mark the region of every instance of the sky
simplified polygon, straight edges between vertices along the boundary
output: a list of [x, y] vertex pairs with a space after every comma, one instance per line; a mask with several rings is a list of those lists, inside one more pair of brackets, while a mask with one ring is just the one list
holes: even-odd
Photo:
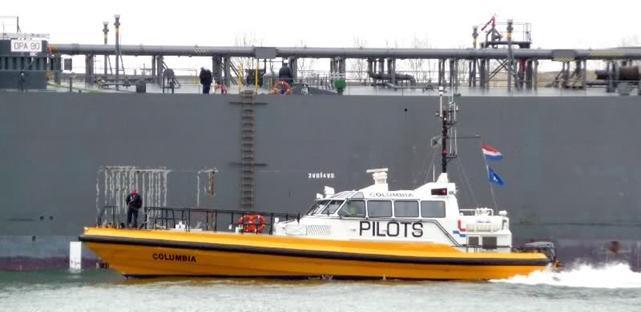
[[[113, 14], [121, 14], [121, 42], [126, 44], [204, 45], [225, 46], [235, 45], [244, 39], [253, 44], [266, 46], [379, 47], [402, 47], [459, 48], [472, 46], [472, 26], [485, 24], [494, 14], [500, 22], [512, 18], [517, 23], [532, 23], [533, 48], [605, 48], [623, 45], [640, 45], [641, 29], [637, 24], [641, 1], [610, 0], [596, 5], [574, 0], [555, 1], [547, 0], [527, 1], [507, 0], [485, 1], [478, 0], [424, 1], [401, 0], [389, 1], [324, 0], [320, 1], [200, 1], [189, 0], [173, 1], [53, 1], [30, 0], [26, 6], [24, 1], [8, 0], [3, 3], [1, 16], [19, 16], [22, 32], [49, 33], [51, 43], [102, 43], [102, 21], [109, 21], [111, 30], [109, 40], [113, 42]], [[15, 21], [3, 17], [0, 22], [6, 31], [13, 31]]]

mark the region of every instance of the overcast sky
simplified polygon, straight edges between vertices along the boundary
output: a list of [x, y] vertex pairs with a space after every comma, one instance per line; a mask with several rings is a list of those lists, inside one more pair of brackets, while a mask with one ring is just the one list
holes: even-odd
[[[1, 15], [20, 15], [22, 31], [28, 32], [50, 33], [52, 42], [65, 43], [102, 43], [102, 20], [112, 23], [115, 12], [122, 16], [122, 40], [124, 44], [234, 45], [236, 40], [244, 36], [254, 38], [260, 43], [271, 46], [354, 46], [355, 38], [361, 38], [369, 47], [411, 46], [414, 38], [428, 41], [431, 47], [442, 48], [471, 46], [471, 26], [485, 23], [494, 13], [500, 21], [512, 18], [516, 22], [528, 22], [532, 24], [534, 46], [545, 48], [596, 48], [616, 46], [625, 41], [637, 44], [641, 35], [641, 27], [638, 22], [641, 11], [641, 1], [610, 0], [594, 5], [585, 1], [549, 0], [527, 1], [508, 0], [488, 1], [412, 1], [408, 0], [384, 1], [351, 1], [345, 0], [299, 1], [123, 1], [119, 0], [99, 1], [48, 1], [34, 0], [26, 1], [8, 0], [3, 2]], [[13, 21], [4, 19], [5, 26], [12, 29]]]
[[[51, 1], [33, 0], [27, 1], [5, 0], [0, 15], [19, 16], [22, 32], [49, 33], [51, 43], [102, 43], [102, 21], [109, 21], [111, 31], [109, 41], [113, 43], [113, 14], [121, 14], [123, 44], [220, 45], [235, 45], [240, 38], [248, 38], [257, 45], [274, 46], [303, 46], [344, 47], [359, 46], [354, 42], [361, 41], [368, 47], [412, 47], [415, 37], [424, 46], [435, 48], [449, 48], [470, 47], [472, 26], [483, 24], [494, 14], [500, 22], [512, 18], [516, 22], [532, 23], [532, 35], [535, 48], [602, 48], [618, 46], [622, 43], [640, 45], [641, 29], [638, 22], [641, 11], [641, 0], [611, 0], [589, 5], [587, 1], [549, 0], [526, 1], [508, 0], [484, 1], [477, 0], [423, 1], [400, 0], [392, 1], [351, 1], [345, 0], [299, 1], [131, 1], [112, 0], [106, 1]], [[2, 18], [6, 31], [13, 31], [14, 20]]]

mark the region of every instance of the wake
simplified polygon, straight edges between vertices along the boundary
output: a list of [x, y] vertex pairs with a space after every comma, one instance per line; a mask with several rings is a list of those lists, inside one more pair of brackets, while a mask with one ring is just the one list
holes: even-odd
[[534, 272], [527, 276], [516, 276], [512, 278], [499, 280], [491, 280], [491, 282], [500, 283], [530, 285], [547, 285], [563, 287], [598, 288], [606, 288], [610, 289], [621, 288], [641, 288], [641, 273], [635, 272], [631, 270], [628, 264], [620, 263], [609, 263], [602, 265], [576, 264], [558, 271], [549, 270]]

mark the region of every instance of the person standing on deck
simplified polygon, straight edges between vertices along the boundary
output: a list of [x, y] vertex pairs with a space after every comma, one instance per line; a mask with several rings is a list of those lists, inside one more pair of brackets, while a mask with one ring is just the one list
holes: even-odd
[[133, 228], [137, 228], [138, 226], [137, 222], [139, 209], [142, 207], [142, 198], [134, 188], [131, 193], [127, 195], [126, 199], [126, 203], [128, 207], [127, 212], [127, 226]]
[[209, 70], [202, 67], [199, 75], [200, 83], [201, 83], [203, 88], [202, 90], [203, 94], [209, 94], [211, 85], [213, 80], [212, 77], [212, 72]]

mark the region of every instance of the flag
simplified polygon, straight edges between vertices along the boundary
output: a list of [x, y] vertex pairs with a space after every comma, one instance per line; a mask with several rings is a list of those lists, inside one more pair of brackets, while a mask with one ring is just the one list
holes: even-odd
[[499, 150], [492, 146], [487, 144], [483, 144], [481, 147], [483, 155], [484, 155], [487, 160], [496, 161], [501, 160], [503, 157], [502, 153]]
[[441, 136], [436, 136], [431, 138], [431, 146], [432, 148], [436, 148], [436, 147], [440, 146], [441, 140]]
[[505, 185], [504, 181], [492, 168], [488, 167], [488, 177], [490, 182], [495, 184], [499, 186], [503, 186]]

